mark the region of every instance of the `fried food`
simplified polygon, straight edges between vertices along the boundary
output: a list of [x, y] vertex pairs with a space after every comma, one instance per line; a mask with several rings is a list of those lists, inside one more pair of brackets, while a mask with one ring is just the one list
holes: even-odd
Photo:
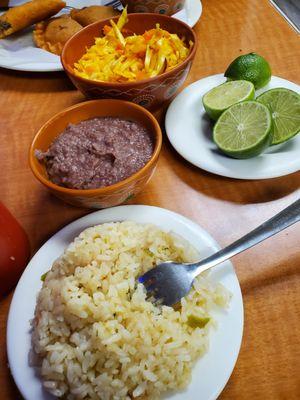
[[60, 0], [33, 0], [29, 2], [12, 8], [0, 16], [0, 39], [12, 34], [23, 29], [52, 16], [59, 12], [66, 5], [64, 1]]
[[110, 6], [100, 6], [94, 5], [96, 6], [91, 6], [80, 9], [73, 9], [70, 13], [71, 17], [83, 26], [86, 26], [97, 21], [105, 19], [115, 17], [113, 16], [119, 15], [119, 12], [112, 7]]
[[60, 55], [62, 51], [64, 45], [70, 37], [82, 29], [82, 26], [68, 15], [62, 15], [64, 16], [48, 19], [50, 20], [39, 22], [41, 23], [36, 24], [33, 34], [34, 41], [37, 46], [43, 49], [55, 54]]

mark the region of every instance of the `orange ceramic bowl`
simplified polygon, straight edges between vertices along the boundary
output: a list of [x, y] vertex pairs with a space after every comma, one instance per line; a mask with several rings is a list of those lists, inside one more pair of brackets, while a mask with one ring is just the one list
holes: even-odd
[[[154, 172], [158, 159], [162, 142], [162, 135], [160, 127], [153, 115], [142, 107], [138, 105], [120, 100], [94, 100], [80, 103], [58, 113], [42, 126], [36, 135], [31, 145], [29, 153], [29, 160], [30, 166], [36, 178], [52, 192], [56, 196], [70, 204], [83, 207], [92, 208], [104, 208], [119, 205], [140, 192], [149, 180]], [[144, 167], [131, 176], [126, 179], [109, 186], [97, 189], [78, 190], [66, 188], [55, 184], [49, 180], [47, 174], [45, 166], [35, 156], [35, 150], [39, 150], [46, 151], [55, 138], [61, 134], [69, 123], [76, 124], [84, 120], [96, 117], [105, 117], [103, 116], [121, 117], [141, 123], [149, 132], [153, 139], [154, 145], [154, 150], [151, 158]]]
[[[151, 110], [156, 110], [165, 102], [172, 99], [185, 80], [188, 74], [195, 56], [197, 44], [197, 39], [192, 29], [186, 24], [174, 18], [163, 15], [143, 13], [128, 14], [129, 21], [124, 27], [137, 34], [142, 34], [147, 30], [152, 29], [158, 22], [161, 28], [185, 38], [186, 42], [192, 41], [194, 44], [191, 52], [186, 60], [173, 69], [158, 76], [151, 78], [133, 82], [125, 83], [121, 83], [99, 82], [83, 78], [75, 75], [73, 71], [74, 63], [80, 59], [82, 55], [86, 52], [86, 48], [93, 45], [96, 37], [100, 36], [104, 26], [109, 24], [109, 20], [99, 21], [86, 27], [71, 37], [64, 47], [61, 57], [62, 64], [66, 72], [76, 87], [88, 98], [115, 98], [127, 100], [133, 102]], [[115, 21], [119, 18], [115, 16]]]

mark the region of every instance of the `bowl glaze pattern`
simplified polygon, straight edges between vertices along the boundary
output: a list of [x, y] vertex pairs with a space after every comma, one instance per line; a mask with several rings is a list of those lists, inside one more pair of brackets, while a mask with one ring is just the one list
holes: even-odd
[[125, 6], [127, 5], [129, 13], [155, 13], [168, 15], [172, 15], [184, 8], [185, 0], [122, 0], [122, 4]]

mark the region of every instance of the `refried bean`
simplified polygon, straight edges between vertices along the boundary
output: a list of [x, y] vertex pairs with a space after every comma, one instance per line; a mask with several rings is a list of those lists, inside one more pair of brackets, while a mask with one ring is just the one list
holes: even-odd
[[36, 150], [35, 154], [37, 158], [45, 163], [49, 179], [55, 184], [69, 188], [78, 189], [93, 189], [108, 186], [118, 182], [132, 175], [144, 166], [152, 156], [154, 145], [146, 128], [136, 122], [116, 117], [99, 117], [83, 121], [77, 124], [69, 124], [65, 130], [57, 137], [46, 152]]

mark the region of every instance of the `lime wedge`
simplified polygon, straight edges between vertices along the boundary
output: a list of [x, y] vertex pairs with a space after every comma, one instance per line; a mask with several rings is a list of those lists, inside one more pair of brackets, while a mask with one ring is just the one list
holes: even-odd
[[221, 115], [214, 127], [213, 134], [214, 141], [221, 151], [233, 158], [248, 158], [256, 156], [262, 152], [272, 142], [272, 136], [271, 131], [272, 125], [271, 114], [267, 107], [262, 104], [255, 101], [246, 101], [232, 106]]
[[212, 89], [203, 96], [203, 104], [205, 109], [208, 114], [212, 119], [217, 120], [222, 113], [232, 105], [242, 101], [254, 99], [255, 94], [255, 90], [254, 85], [250, 82], [243, 80], [237, 80], [224, 83]]
[[268, 107], [271, 113], [273, 124], [272, 130], [273, 132], [273, 139], [272, 144], [278, 144], [288, 140], [300, 132], [300, 95], [297, 93], [291, 90], [283, 88], [276, 88], [265, 92], [258, 97], [257, 100]]

